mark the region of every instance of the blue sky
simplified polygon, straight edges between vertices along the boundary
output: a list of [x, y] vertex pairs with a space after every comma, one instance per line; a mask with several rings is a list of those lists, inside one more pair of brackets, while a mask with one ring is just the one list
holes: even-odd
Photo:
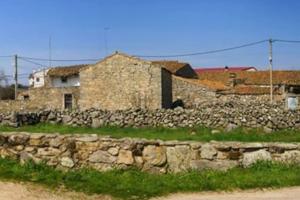
[[[49, 58], [48, 41], [50, 34], [52, 38], [52, 59], [103, 58], [106, 54], [105, 49], [104, 28], [109, 27], [107, 34], [108, 50], [110, 54], [116, 50], [131, 54], [154, 55], [177, 54], [219, 49], [270, 38], [300, 40], [300, 1], [296, 0], [150, 0], [16, 0], [0, 0], [0, 55], [6, 55], [17, 54], [23, 56]], [[266, 69], [268, 64], [268, 43], [228, 52], [208, 55], [173, 58], [175, 59], [190, 62], [194, 67], [203, 66], [248, 65], [255, 66], [261, 69]], [[300, 44], [274, 43], [274, 69], [300, 69]], [[40, 67], [20, 60], [20, 73], [28, 73]], [[7, 74], [12, 74], [11, 59], [0, 58], [0, 69], [4, 69]], [[71, 63], [53, 62], [53, 65], [73, 64]]]

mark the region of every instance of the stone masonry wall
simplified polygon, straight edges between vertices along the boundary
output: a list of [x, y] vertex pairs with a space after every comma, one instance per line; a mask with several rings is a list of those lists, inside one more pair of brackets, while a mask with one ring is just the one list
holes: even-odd
[[[229, 102], [234, 101], [238, 103], [252, 102], [261, 103], [270, 103], [270, 95], [266, 94], [249, 95], [227, 94], [220, 93], [215, 91], [211, 89], [192, 82], [186, 79], [176, 76], [172, 76], [172, 84], [173, 102], [179, 99], [183, 101], [185, 107], [190, 108], [194, 107], [198, 107], [200, 104], [214, 101], [225, 102]], [[278, 103], [285, 103], [285, 96], [281, 95], [273, 94], [273, 100]]]
[[287, 129], [300, 129], [300, 110], [287, 110], [281, 105], [273, 105], [248, 101], [244, 103], [230, 102], [216, 102], [204, 103], [193, 109], [184, 109], [179, 107], [174, 109], [163, 109], [151, 110], [133, 109], [118, 111], [109, 111], [93, 109], [82, 111], [68, 111], [42, 110], [38, 112], [0, 113], [0, 124], [4, 125], [19, 126], [26, 124], [47, 123], [62, 124], [74, 126], [88, 126], [96, 128], [103, 126], [136, 127], [192, 127], [203, 126], [215, 128], [224, 128], [227, 130], [231, 130], [237, 127], [258, 128], [263, 128], [266, 132], [270, 132], [274, 130]]
[[80, 89], [80, 98], [79, 102], [81, 110], [92, 108], [98, 108], [112, 110], [119, 110], [133, 108], [155, 109], [163, 107], [162, 106], [161, 78], [162, 68], [154, 65], [147, 61], [143, 61], [138, 59], [120, 54], [115, 54], [111, 57], [109, 57], [102, 61], [80, 72], [80, 80], [81, 84]]
[[[64, 94], [73, 94], [73, 104], [75, 109], [78, 103], [79, 95], [79, 87], [70, 87], [52, 88], [48, 88], [44, 87], [42, 88], [33, 88], [23, 92], [18, 95], [18, 100], [14, 101], [15, 100], [0, 101], [0, 112], [10, 112], [14, 111], [19, 112], [30, 111], [34, 111], [46, 109], [55, 109], [62, 110], [64, 105]], [[25, 101], [23, 95], [28, 95], [29, 99]]]
[[173, 101], [180, 100], [184, 101], [183, 102], [185, 107], [196, 107], [202, 103], [207, 102], [218, 99], [217, 98], [217, 96], [215, 92], [203, 86], [202, 88], [199, 84], [197, 84], [187, 81], [187, 80], [180, 77], [174, 76], [172, 76], [172, 85]]
[[260, 160], [275, 161], [286, 163], [300, 164], [300, 143], [251, 143], [229, 142], [211, 142], [207, 143], [199, 142], [160, 141], [156, 140], [134, 139], [127, 138], [121, 139], [115, 139], [107, 137], [100, 137], [96, 135], [68, 135], [46, 134], [6, 133], [0, 133], [0, 156], [18, 159], [22, 163], [29, 160], [36, 162], [44, 162], [48, 165], [62, 169], [69, 169], [87, 167], [96, 169], [100, 171], [104, 171], [112, 169], [125, 169], [129, 167], [136, 167], [141, 170], [153, 173], [175, 173], [185, 171], [190, 169], [199, 170], [207, 169], [226, 170], [236, 166], [247, 167]]

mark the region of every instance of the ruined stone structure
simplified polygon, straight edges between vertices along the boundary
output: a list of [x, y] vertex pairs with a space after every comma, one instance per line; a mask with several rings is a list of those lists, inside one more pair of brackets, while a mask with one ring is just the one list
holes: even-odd
[[248, 167], [252, 164], [260, 160], [269, 161], [274, 161], [286, 163], [300, 164], [300, 143], [252, 143], [230, 142], [212, 142], [164, 141], [126, 138], [122, 139], [115, 139], [107, 137], [100, 137], [96, 135], [68, 135], [46, 134], [6, 133], [0, 133], [0, 156], [18, 159], [23, 163], [29, 160], [36, 162], [44, 162], [48, 165], [59, 168], [68, 169], [87, 167], [103, 171], [114, 169], [125, 169], [129, 167], [136, 167], [141, 170], [153, 173], [174, 173], [186, 171], [191, 169], [198, 170], [208, 169], [225, 170], [235, 167]]

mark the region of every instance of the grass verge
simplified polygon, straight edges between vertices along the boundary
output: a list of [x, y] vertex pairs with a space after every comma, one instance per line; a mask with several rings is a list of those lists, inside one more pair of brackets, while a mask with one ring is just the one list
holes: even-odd
[[279, 163], [261, 162], [257, 163], [247, 169], [237, 168], [232, 169], [226, 172], [214, 171], [206, 171], [198, 172], [194, 171], [176, 174], [154, 175], [139, 171], [134, 169], [126, 170], [116, 170], [105, 172], [100, 172], [89, 169], [76, 170], [67, 172], [60, 171], [43, 164], [34, 164], [30, 162], [22, 166], [16, 161], [8, 159], [0, 159], [0, 179], [5, 180], [9, 180], [26, 181], [38, 183], [54, 188], [62, 185], [71, 190], [83, 192], [90, 194], [106, 194], [123, 199], [147, 199], [151, 197], [159, 196], [177, 192], [192, 192], [242, 189], [293, 186], [300, 185], [300, 166], [277, 164]]
[[211, 131], [213, 129], [203, 127], [189, 128], [178, 128], [174, 129], [166, 128], [134, 128], [130, 127], [126, 128], [114, 127], [103, 127], [99, 128], [81, 127], [74, 127], [62, 125], [42, 124], [38, 124], [33, 126], [23, 126], [19, 128], [16, 128], [0, 126], [0, 132], [22, 131], [34, 133], [53, 133], [70, 134], [75, 133], [84, 134], [88, 133], [93, 134], [105, 135], [109, 135], [115, 138], [130, 137], [151, 139], [172, 140], [182, 140], [209, 141], [213, 140], [220, 141], [230, 141], [253, 142], [300, 142], [300, 131], [294, 130], [284, 130], [271, 133], [265, 133], [261, 130], [257, 129], [245, 129], [239, 128], [234, 130], [230, 132], [225, 132], [221, 130], [219, 133], [212, 134]]

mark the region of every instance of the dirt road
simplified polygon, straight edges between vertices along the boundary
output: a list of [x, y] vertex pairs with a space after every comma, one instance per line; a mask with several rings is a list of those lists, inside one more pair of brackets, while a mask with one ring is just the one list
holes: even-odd
[[52, 191], [54, 190], [47, 189], [41, 186], [25, 183], [27, 184], [20, 183], [4, 182], [0, 182], [0, 200], [112, 200], [110, 197], [106, 196], [97, 195], [93, 196], [88, 196], [81, 193], [69, 192], [61, 190], [57, 191], [58, 190]]
[[[80, 193], [72, 192], [68, 192], [62, 189], [58, 191], [51, 190], [41, 186], [36, 185], [36, 184], [4, 182], [0, 182], [0, 200], [112, 200], [112, 198], [108, 196], [100, 195], [87, 196], [87, 195]], [[151, 200], [242, 200], [300, 200], [300, 187], [294, 187], [292, 188], [288, 188], [276, 190], [266, 190], [264, 191], [258, 190], [228, 193], [223, 192], [219, 193], [213, 192], [196, 193], [188, 194], [174, 194], [166, 197], [154, 198]]]
[[163, 197], [152, 199], [153, 200], [299, 200], [300, 198], [300, 187], [295, 187], [291, 188], [287, 188], [275, 190], [269, 190], [261, 191], [261, 190], [237, 192], [229, 193], [221, 192], [223, 193], [217, 193], [213, 192], [209, 193], [205, 193], [183, 194], [177, 194], [171, 195], [167, 197]]

